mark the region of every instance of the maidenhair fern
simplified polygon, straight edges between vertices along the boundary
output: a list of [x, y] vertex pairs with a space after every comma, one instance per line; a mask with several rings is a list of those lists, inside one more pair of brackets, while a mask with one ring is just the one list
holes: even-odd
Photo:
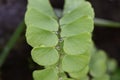
[[90, 3], [84, 0], [65, 0], [64, 10], [63, 11], [63, 15], [59, 19], [54, 13], [54, 11], [49, 2], [49, 0], [29, 0], [26, 15], [25, 20], [27, 27], [26, 35], [27, 41], [33, 48], [31, 53], [32, 55], [33, 60], [38, 64], [42, 66], [46, 69], [41, 70], [37, 70], [33, 72], [33, 74], [34, 80], [88, 80], [87, 74], [89, 70], [90, 53], [91, 45], [92, 47], [91, 33], [93, 30], [93, 23], [94, 13]]

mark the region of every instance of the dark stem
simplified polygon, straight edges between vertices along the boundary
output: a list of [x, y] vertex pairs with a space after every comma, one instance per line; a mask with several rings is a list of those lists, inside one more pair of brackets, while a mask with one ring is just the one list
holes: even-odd
[[[57, 34], [59, 41], [56, 47], [57, 50], [59, 54], [59, 60], [57, 66], [59, 73], [58, 72], [59, 79], [63, 80], [62, 79], [62, 74], [64, 73], [62, 69], [62, 61], [64, 54], [63, 47], [62, 43], [63, 45], [63, 40], [60, 34], [61, 34], [61, 29], [60, 24], [59, 24], [59, 28], [57, 32]], [[59, 21], [57, 22], [59, 23]]]

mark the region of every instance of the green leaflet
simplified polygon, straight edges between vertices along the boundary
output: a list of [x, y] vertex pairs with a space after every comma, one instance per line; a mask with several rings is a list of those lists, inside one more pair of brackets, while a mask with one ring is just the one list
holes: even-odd
[[63, 58], [62, 65], [63, 70], [69, 73], [70, 72], [71, 73], [78, 72], [84, 69], [89, 63], [90, 57], [90, 53], [85, 53], [83, 54], [75, 56], [77, 55], [72, 56], [74, 55], [67, 55]]
[[[89, 2], [87, 2], [84, 0], [65, 0], [65, 3], [63, 13], [63, 17], [60, 18], [62, 19], [58, 19], [56, 15], [54, 13], [53, 9], [50, 4], [49, 1], [50, 0], [29, 0], [26, 14], [25, 18], [25, 22], [27, 26], [26, 35], [27, 41], [33, 48], [33, 50], [31, 52], [32, 57], [35, 62], [40, 65], [44, 66], [46, 68], [43, 70], [38, 70], [33, 73], [34, 80], [80, 80], [78, 79], [84, 80], [88, 80], [87, 74], [89, 69], [88, 66], [90, 59], [90, 55], [91, 55], [89, 51], [91, 48], [92, 43], [91, 36], [92, 38], [91, 34], [93, 30], [93, 23], [94, 13], [92, 8]], [[69, 79], [65, 73], [66, 72], [70, 75], [71, 79], [70, 77]]]
[[[83, 33], [93, 32], [91, 31], [93, 31], [93, 27], [89, 27], [92, 26], [93, 26], [93, 22], [92, 18], [91, 18], [88, 16], [84, 16], [82, 17], [81, 17], [78, 19], [69, 24], [68, 24], [61, 26], [62, 31], [61, 34], [62, 37], [68, 37], [76, 35]], [[87, 23], [86, 24], [86, 22], [87, 22]]]
[[86, 67], [82, 70], [78, 72], [74, 72], [69, 74], [70, 76], [76, 79], [84, 79], [85, 77], [85, 80], [88, 73], [89, 69], [88, 65], [87, 67]]
[[[77, 6], [80, 6], [83, 1], [86, 1], [84, 0], [73, 0], [75, 1], [71, 0], [65, 0], [65, 3], [64, 10], [63, 14], [65, 14], [69, 13], [75, 9], [79, 7]], [[71, 5], [72, 5], [72, 6], [71, 7]]]
[[[90, 3], [84, 1], [84, 2], [81, 2], [80, 6], [77, 7], [78, 7], [71, 11], [72, 11], [63, 15], [63, 17], [61, 18], [60, 23], [62, 25], [70, 24], [72, 22], [80, 18], [80, 17], [87, 16], [91, 17], [93, 19], [94, 18], [94, 12], [93, 12], [93, 9], [91, 7]], [[93, 27], [93, 26], [90, 26], [90, 27]], [[66, 9], [64, 11], [66, 10]], [[67, 0], [66, 0], [67, 1]], [[69, 0], [68, 1], [69, 1]], [[71, 1], [72, 2], [72, 1]], [[66, 5], [67, 6], [67, 5]]]
[[27, 42], [33, 47], [43, 46], [50, 47], [57, 45], [58, 41], [58, 39], [56, 35], [55, 34], [55, 33], [41, 29], [37, 27], [33, 26], [31, 27], [30, 25], [28, 28], [27, 26], [27, 30], [26, 34], [27, 38]]
[[105, 74], [107, 70], [107, 64], [106, 66], [107, 60], [107, 58], [105, 52], [101, 51], [98, 51], [98, 53], [96, 53], [92, 56], [90, 64], [90, 74], [94, 77], [99, 77]]
[[[28, 9], [31, 8], [33, 8], [38, 11], [41, 12], [41, 13], [46, 15], [50, 17], [57, 18], [49, 2], [49, 0], [43, 0], [45, 1], [41, 0], [29, 0], [28, 3]], [[33, 14], [32, 13], [32, 15], [33, 15]], [[27, 20], [26, 19], [26, 21], [27, 21]]]
[[86, 33], [82, 34], [74, 36], [69, 37], [64, 39], [64, 47], [63, 47], [66, 54], [71, 55], [73, 55], [82, 54], [86, 52], [86, 50], [90, 49], [92, 41], [91, 40], [91, 34], [89, 33]]
[[56, 70], [51, 68], [50, 69], [38, 70], [33, 72], [33, 76], [34, 80], [58, 80], [58, 76]]
[[115, 59], [109, 59], [107, 65], [108, 67], [108, 71], [111, 73], [116, 71], [117, 67], [117, 63]]
[[56, 20], [50, 16], [44, 14], [39, 11], [34, 9], [35, 8], [28, 8], [26, 15], [26, 19], [25, 17], [26, 21], [26, 24], [29, 26], [35, 26], [42, 29], [50, 31], [57, 31], [58, 29], [58, 24]]
[[110, 76], [106, 74], [105, 76], [105, 74], [100, 77], [93, 78], [92, 80], [110, 80]]
[[58, 60], [59, 58], [59, 56], [57, 50], [51, 47], [40, 47], [38, 48], [34, 48], [32, 51], [32, 57], [34, 61], [40, 65], [46, 66], [55, 64]]

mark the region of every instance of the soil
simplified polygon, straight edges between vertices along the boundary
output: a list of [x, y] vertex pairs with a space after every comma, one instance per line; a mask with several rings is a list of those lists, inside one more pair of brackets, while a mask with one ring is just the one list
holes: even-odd
[[[33, 80], [32, 77], [32, 72], [34, 69], [38, 69], [40, 67], [36, 67], [39, 66], [33, 62], [31, 58], [30, 53], [31, 48], [25, 41], [24, 32], [23, 35], [17, 42], [17, 43], [14, 48], [10, 53], [7, 59], [2, 68], [2, 74], [1, 76], [2, 80]], [[6, 43], [9, 39], [11, 35], [14, 31], [19, 23], [24, 19], [24, 15], [26, 10], [27, 1], [25, 0], [0, 0], [0, 51], [3, 49]], [[120, 53], [120, 28], [108, 28], [96, 26], [93, 33], [93, 39], [97, 47], [106, 51], [108, 55], [112, 58], [115, 58], [118, 62], [120, 65], [120, 57], [119, 59]], [[95, 10], [96, 16], [97, 17], [106, 19], [120, 22], [120, 0], [89, 0], [92, 4]], [[52, 5], [56, 8], [63, 8], [64, 0], [51, 0]]]

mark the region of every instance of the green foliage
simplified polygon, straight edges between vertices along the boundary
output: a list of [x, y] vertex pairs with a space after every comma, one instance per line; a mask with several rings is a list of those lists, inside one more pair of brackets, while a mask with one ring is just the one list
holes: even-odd
[[111, 80], [120, 80], [120, 69], [117, 69], [111, 77], [112, 77]]
[[[91, 40], [94, 23], [93, 22], [94, 17], [94, 13], [90, 3], [84, 0], [65, 0], [65, 3], [62, 16], [57, 17], [57, 14], [55, 15], [54, 11], [50, 4], [48, 0], [29, 0], [29, 2], [26, 13], [25, 20], [27, 26], [26, 35], [27, 41], [33, 48], [31, 52], [32, 57], [34, 61], [38, 64], [42, 66], [46, 69], [41, 70], [37, 70], [33, 72], [33, 76], [34, 80], [90, 80], [88, 79], [95, 80], [110, 80], [110, 74], [111, 74], [115, 71], [117, 64], [116, 66], [116, 61], [112, 59], [108, 59], [108, 58], [105, 52], [101, 50], [96, 50], [93, 46], [92, 40]], [[115, 79], [114, 75], [111, 79]], [[109, 75], [108, 72], [110, 73]]]
[[116, 69], [117, 65], [116, 61], [113, 59], [109, 59], [104, 51], [100, 50], [95, 50], [97, 51], [93, 51], [95, 52], [93, 53], [90, 61], [90, 65], [88, 66], [90, 66], [90, 70], [89, 74], [92, 76], [92, 80], [111, 80], [112, 77], [111, 77], [114, 73]]
[[106, 66], [107, 61], [107, 57], [105, 53], [106, 52], [100, 51], [96, 52], [98, 53], [93, 54], [92, 59], [91, 57], [90, 68], [90, 74], [94, 77], [98, 77], [102, 76], [106, 73], [107, 69], [107, 64]]
[[[53, 48], [49, 47], [40, 47], [38, 48], [34, 48], [32, 51], [32, 57], [34, 61], [40, 65], [46, 66], [55, 64], [59, 59], [59, 56], [57, 50]], [[48, 58], [49, 58], [49, 59], [48, 60]]]
[[91, 80], [110, 80], [110, 76], [106, 74], [103, 75], [99, 77], [95, 77], [94, 79]]
[[[93, 29], [94, 28], [89, 26], [93, 26], [92, 18], [86, 17], [88, 16], [84, 16], [82, 17], [81, 17], [78, 19], [69, 24], [63, 25], [62, 28], [61, 36], [64, 37], [68, 37], [72, 36], [83, 33], [92, 32]], [[87, 22], [87, 23], [86, 24], [86, 22]], [[74, 26], [75, 26], [75, 27], [74, 28]]]
[[[90, 33], [83, 33], [85, 34], [81, 34], [70, 37], [64, 39], [64, 47], [63, 47], [66, 54], [71, 55], [75, 55], [84, 54], [86, 51], [87, 50], [91, 47], [91, 37]], [[76, 47], [76, 45], [77, 45], [77, 46]]]
[[[36, 63], [45, 67], [45, 69], [41, 70], [34, 71], [33, 76], [35, 80], [77, 80], [79, 79], [84, 80], [88, 80], [87, 74], [89, 70], [89, 63], [91, 54], [90, 51], [92, 45], [91, 34], [93, 30], [93, 24], [94, 13], [92, 8], [89, 2], [82, 0], [65, 0], [65, 3], [62, 17], [59, 20], [57, 17], [54, 13], [54, 12], [48, 0], [30, 0], [27, 2], [29, 2], [26, 13], [25, 20], [27, 26], [26, 35], [27, 41], [33, 48], [32, 52], [31, 53], [33, 59]], [[68, 73], [70, 77], [66, 77], [68, 76], [65, 74], [66, 71], [67, 75]], [[72, 7], [71, 5], [72, 3]]]
[[108, 65], [108, 71], [111, 73], [116, 71], [117, 67], [117, 63], [115, 59], [109, 59], [107, 65], [108, 63], [107, 67]]
[[37, 27], [32, 26], [28, 26], [30, 27], [27, 27], [27, 31], [26, 34], [28, 43], [33, 47], [37, 47], [41, 46], [52, 47], [56, 45], [57, 45], [58, 41], [58, 39], [56, 35], [52, 32], [51, 31], [43, 30]]
[[89, 70], [89, 66], [86, 66], [88, 67], [84, 67], [86, 68], [78, 72], [71, 72], [70, 75], [71, 76], [76, 79], [78, 79], [85, 80], [83, 79], [87, 80], [88, 80], [88, 79], [87, 75]]
[[[94, 13], [92, 8], [91, 7], [90, 3], [85, 1], [77, 0], [72, 1], [74, 0], [67, 0], [69, 1], [66, 0], [66, 4], [65, 4], [63, 16], [61, 20], [60, 19], [60, 23], [61, 25], [68, 24], [69, 24], [78, 19], [79, 21], [79, 18], [86, 17], [88, 17], [89, 20], [90, 18], [93, 19], [94, 17]], [[77, 4], [73, 5], [74, 1], [76, 3]], [[93, 26], [90, 27], [93, 28]], [[74, 6], [71, 6], [72, 5]], [[72, 7], [74, 8], [71, 8]]]
[[34, 70], [33, 76], [35, 80], [58, 80], [57, 71], [52, 68], [50, 68], [48, 69], [41, 70], [35, 71]]
[[72, 73], [70, 72], [76, 72], [74, 73], [82, 71], [88, 64], [90, 59], [90, 54], [88, 53], [83, 53], [85, 54], [77, 55], [66, 55], [63, 59], [62, 66], [64, 71], [68, 72]]

